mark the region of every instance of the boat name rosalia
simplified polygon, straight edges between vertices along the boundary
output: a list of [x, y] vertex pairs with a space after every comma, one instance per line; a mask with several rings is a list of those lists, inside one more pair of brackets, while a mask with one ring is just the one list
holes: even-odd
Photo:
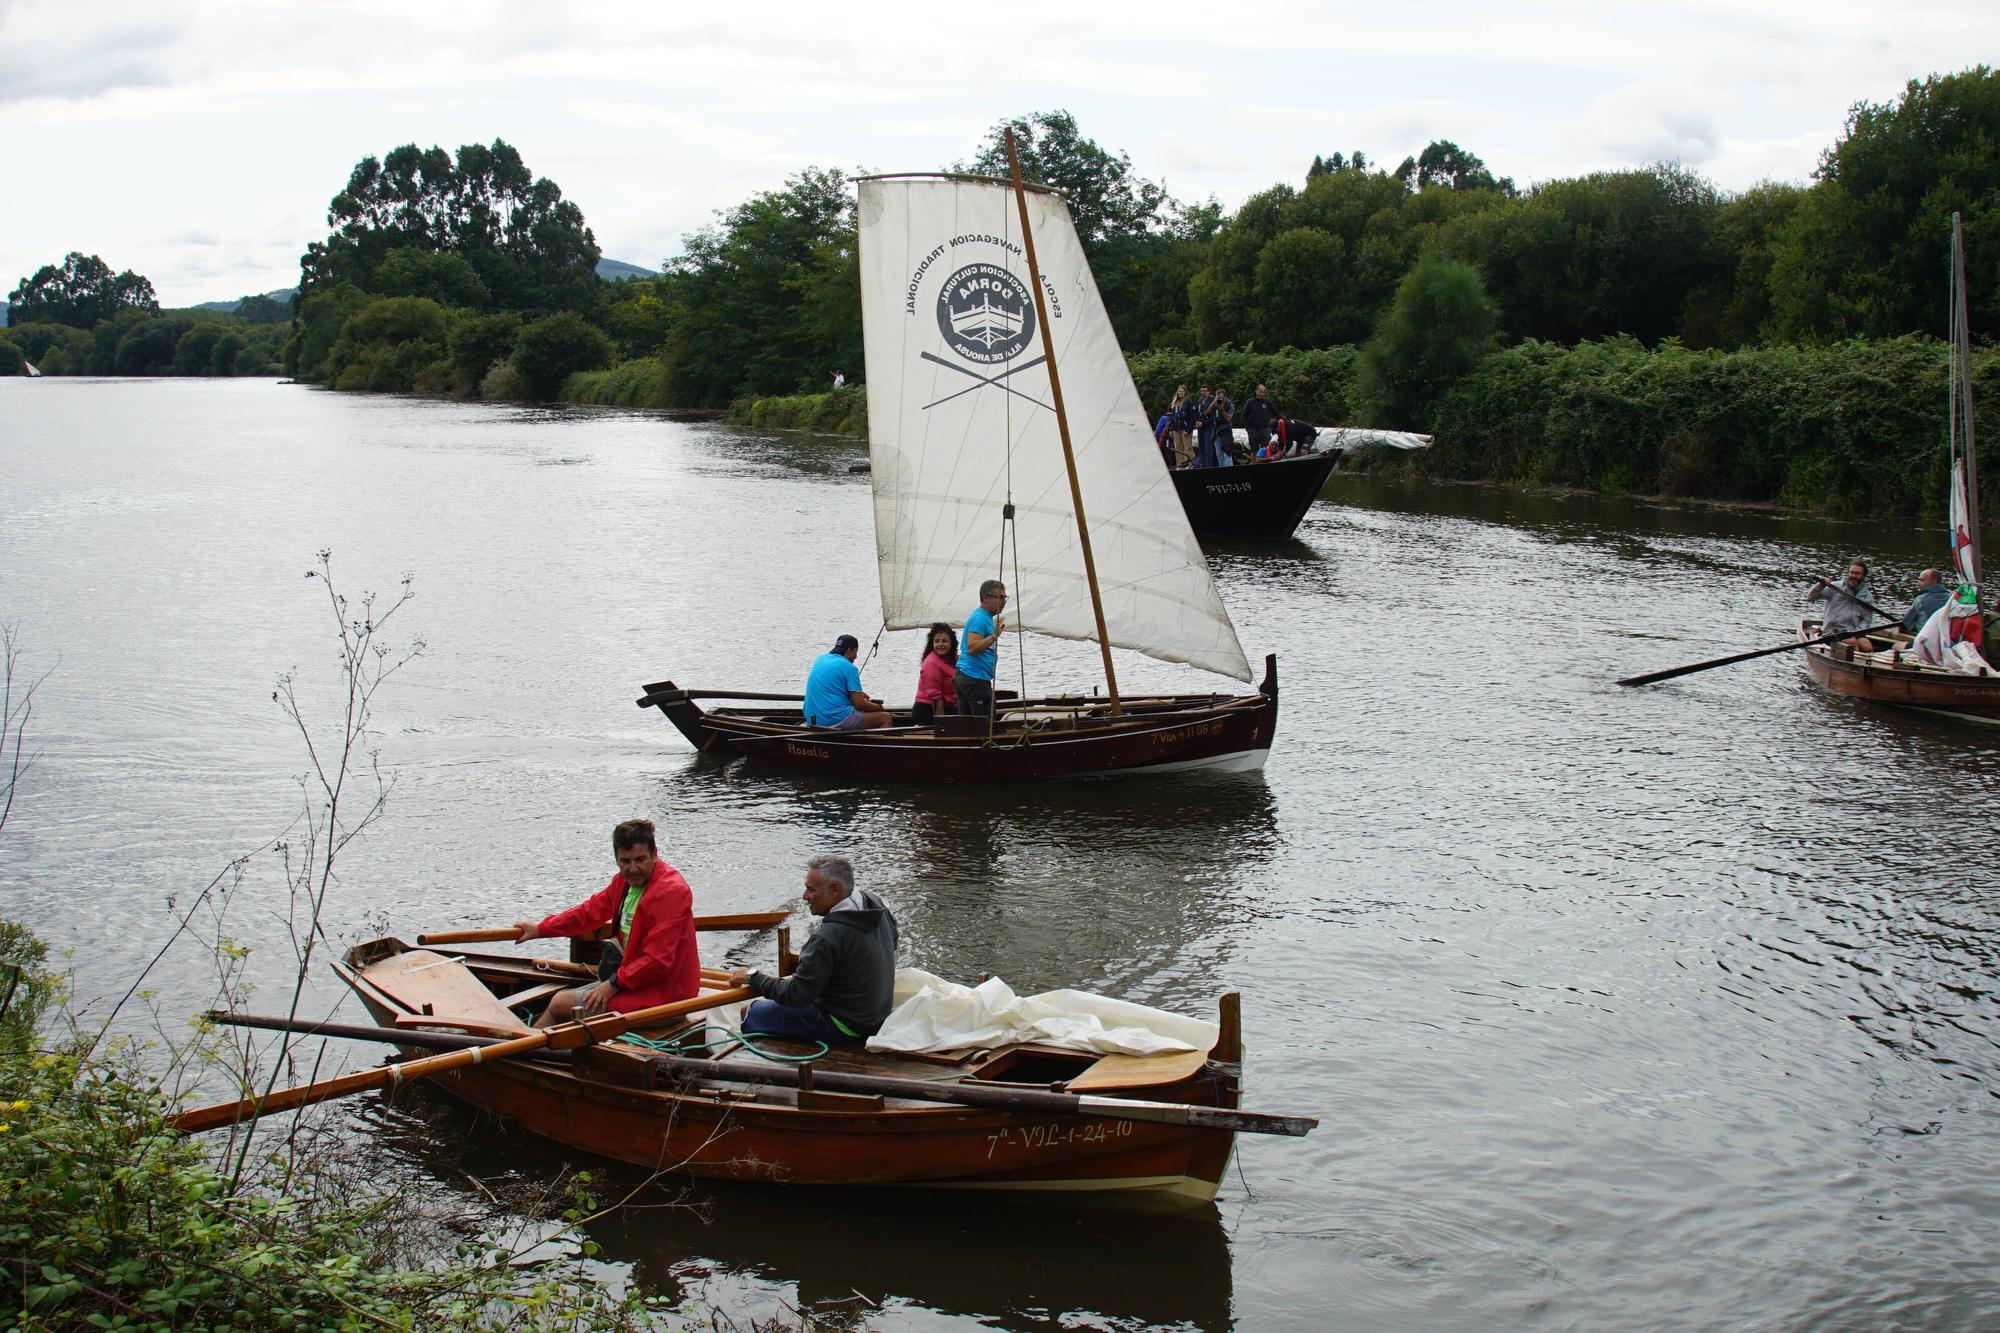
[[793, 742], [787, 742], [785, 748], [788, 754], [797, 757], [819, 759], [830, 759], [832, 755], [830, 750], [820, 746], [804, 745]]
[[1222, 730], [1222, 723], [1218, 721], [1211, 721], [1173, 731], [1155, 734], [1152, 738], [1154, 746], [1165, 746], [1178, 744], [1186, 740], [1197, 738]]
[[1000, 1146], [1015, 1147], [1028, 1151], [1065, 1146], [1075, 1143], [1098, 1144], [1113, 1138], [1129, 1136], [1133, 1133], [1133, 1122], [1125, 1120], [1004, 1127], [988, 1136], [990, 1160]]

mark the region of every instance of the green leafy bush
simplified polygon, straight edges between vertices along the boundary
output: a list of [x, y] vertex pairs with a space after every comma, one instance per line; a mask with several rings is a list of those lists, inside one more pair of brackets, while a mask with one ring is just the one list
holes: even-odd
[[1149, 351], [1127, 359], [1150, 420], [1170, 406], [1177, 385], [1185, 383], [1192, 395], [1202, 383], [1226, 388], [1240, 407], [1259, 382], [1266, 385], [1270, 399], [1285, 415], [1320, 425], [1346, 424], [1351, 418], [1350, 396], [1358, 352], [1351, 345], [1310, 350], [1287, 348], [1275, 353], [1225, 347], [1203, 352]]
[[730, 420], [759, 429], [794, 429], [820, 433], [865, 436], [867, 429], [866, 387], [852, 385], [822, 393], [742, 399], [731, 405]]
[[522, 329], [513, 354], [514, 369], [525, 396], [538, 401], [550, 401], [561, 395], [564, 381], [573, 373], [603, 369], [616, 360], [616, 349], [608, 336], [575, 312], [563, 311], [532, 323]]
[[659, 357], [644, 356], [622, 362], [608, 369], [580, 372], [570, 377], [565, 383], [563, 394], [565, 401], [608, 406], [659, 408], [670, 406], [665, 365]]

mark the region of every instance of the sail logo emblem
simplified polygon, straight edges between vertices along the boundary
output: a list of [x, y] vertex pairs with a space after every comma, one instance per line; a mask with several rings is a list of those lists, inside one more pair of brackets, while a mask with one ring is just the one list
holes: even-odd
[[979, 365], [997, 365], [1017, 357], [1035, 337], [1036, 314], [1032, 295], [1023, 281], [1001, 266], [978, 262], [957, 270], [943, 284], [937, 300], [937, 318], [940, 332], [951, 349], [965, 359]]

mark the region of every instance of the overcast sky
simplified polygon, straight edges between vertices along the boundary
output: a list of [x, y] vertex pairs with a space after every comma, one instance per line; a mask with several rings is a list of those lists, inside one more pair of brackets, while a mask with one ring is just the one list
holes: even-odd
[[1385, 166], [1447, 137], [1521, 184], [1674, 158], [1734, 191], [1764, 179], [1805, 181], [1856, 100], [1892, 101], [1909, 79], [1966, 68], [2000, 50], [2000, 3], [1947, 0], [1908, 4], [1837, 0], [1520, 0], [1513, 3], [1294, 4], [1264, 0], [1205, 5], [1068, 0], [1058, 4], [635, 4], [356, 2], [318, 4], [0, 0], [0, 291], [74, 248], [149, 276], [168, 307], [291, 286], [304, 244], [325, 235], [324, 209], [358, 160], [407, 142], [448, 147], [503, 137], [582, 208], [606, 256], [654, 267], [681, 250], [681, 236], [804, 166], [928, 171], [970, 155], [999, 118], [1061, 108], [1075, 113], [1083, 132], [1186, 201], [1216, 196], [1228, 207], [1281, 180], [1298, 184], [1315, 153], [1362, 151]]

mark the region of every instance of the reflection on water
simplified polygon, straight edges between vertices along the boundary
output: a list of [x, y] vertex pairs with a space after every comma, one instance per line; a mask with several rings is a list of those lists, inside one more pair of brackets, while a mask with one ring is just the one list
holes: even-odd
[[[907, 961], [963, 980], [994, 972], [1024, 991], [1075, 984], [1206, 1016], [1223, 990], [1244, 996], [1247, 1106], [1324, 1117], [1306, 1140], [1244, 1139], [1214, 1213], [1181, 1224], [989, 1199], [814, 1200], [717, 1190], [712, 1228], [645, 1211], [605, 1224], [606, 1272], [766, 1315], [777, 1298], [833, 1301], [850, 1273], [879, 1327], [1660, 1328], [2000, 1325], [1991, 1236], [2000, 1219], [2000, 901], [1983, 866], [1999, 836], [2000, 732], [1827, 696], [1785, 655], [1633, 690], [1617, 678], [1788, 640], [1809, 580], [1863, 553], [1889, 607], [1943, 551], [1929, 529], [1337, 476], [1290, 545], [1205, 548], [1249, 654], [1279, 654], [1282, 719], [1265, 772], [1028, 788], [843, 787], [699, 757], [635, 696], [648, 679], [789, 692], [837, 631], [870, 637], [880, 615], [860, 445], [617, 412], [539, 412], [339, 396], [249, 382], [2, 382], [0, 613], [55, 672], [36, 704], [43, 756], [0, 841], [0, 910], [73, 947], [81, 995], [119, 994], [165, 933], [160, 905], [287, 828], [303, 757], [268, 701], [278, 671], [323, 671], [327, 631], [299, 576], [324, 545], [358, 590], [416, 576], [410, 624], [431, 646], [379, 701], [378, 744], [398, 779], [388, 818], [347, 853], [331, 905], [331, 936], [493, 924], [568, 905], [610, 876], [609, 825], [648, 815], [707, 913], [796, 905], [805, 858], [839, 851], [898, 913]], [[432, 1106], [380, 1126], [410, 1170], [448, 1181], [499, 1162], [542, 1177], [572, 1159]], [[233, 921], [267, 987], [283, 975], [282, 884], [256, 859]], [[1088, 646], [1034, 642], [1002, 655], [1045, 689], [1090, 688], [1100, 669]], [[892, 634], [863, 672], [871, 693], [909, 698], [919, 636]], [[171, 957], [152, 980], [171, 1012], [207, 1005], [203, 961]], [[1128, 689], [1202, 689], [1215, 679], [1123, 655]], [[705, 962], [768, 962], [768, 936], [703, 938]], [[793, 1207], [827, 1239], [821, 1250], [775, 1234]], [[1022, 1256], [1021, 1234], [1062, 1242]]]
[[[979, 1191], [788, 1189], [784, 1187], [655, 1177], [620, 1164], [590, 1163], [596, 1197], [630, 1205], [591, 1220], [583, 1232], [600, 1246], [597, 1262], [626, 1270], [636, 1285], [656, 1296], [773, 1314], [780, 1304], [838, 1323], [844, 1315], [870, 1325], [879, 1312], [918, 1309], [1021, 1330], [1076, 1328], [1223, 1330], [1232, 1327], [1229, 1240], [1214, 1206], [1162, 1208], [1113, 1197], [1086, 1206]], [[553, 1194], [578, 1159], [440, 1094], [412, 1088], [392, 1106], [376, 1102], [357, 1113], [418, 1188], [447, 1189], [475, 1208], [482, 1192]]]

